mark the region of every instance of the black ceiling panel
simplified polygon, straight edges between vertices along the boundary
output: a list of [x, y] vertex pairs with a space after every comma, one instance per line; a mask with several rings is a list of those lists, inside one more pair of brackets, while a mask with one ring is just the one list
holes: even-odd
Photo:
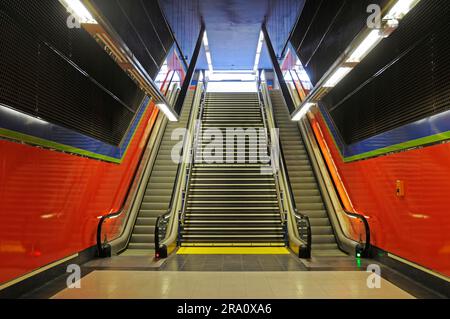
[[125, 43], [139, 62], [150, 76], [150, 77], [155, 78], [168, 53], [174, 42], [174, 40], [166, 24], [162, 13], [156, 1], [126, 0], [92, 0], [103, 18], [104, 17]]
[[[144, 1], [145, 7], [149, 13], [153, 17], [155, 12], [162, 10], [167, 21], [176, 40], [180, 50], [188, 65], [191, 61], [200, 30], [201, 24], [201, 18], [199, 0], [161, 0], [157, 1]], [[157, 28], [162, 28], [166, 26], [163, 20], [156, 16], [155, 19]], [[220, 4], [216, 0], [215, 5], [220, 6]]]
[[450, 109], [450, 21], [448, 17], [450, 13], [450, 2], [443, 0], [423, 1], [407, 15], [398, 28], [390, 37], [384, 40], [341, 82], [324, 98], [324, 102], [344, 140], [348, 144], [356, 142], [429, 116]]
[[127, 131], [135, 112], [144, 96], [142, 91], [83, 28], [69, 28], [67, 24], [68, 13], [58, 0], [41, 1], [37, 0], [5, 0], [0, 3], [0, 23], [1, 27], [0, 40], [1, 59], [0, 64], [0, 102], [13, 108], [80, 132], [111, 144], [118, 145]]
[[378, 4], [383, 5], [387, 0], [339, 0], [327, 1], [307, 0], [306, 4], [292, 38], [291, 41], [311, 80], [314, 85], [318, 82], [334, 63], [349, 45], [356, 36], [365, 26], [368, 17], [367, 8], [369, 4]]

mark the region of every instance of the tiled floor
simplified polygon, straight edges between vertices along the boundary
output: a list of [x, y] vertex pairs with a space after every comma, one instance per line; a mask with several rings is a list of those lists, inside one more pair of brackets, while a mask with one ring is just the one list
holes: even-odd
[[83, 265], [84, 268], [88, 268], [97, 270], [101, 269], [114, 270], [157, 270], [164, 264], [164, 260], [155, 261], [153, 256], [145, 256], [143, 255], [139, 256], [123, 255], [118, 256], [114, 256], [113, 258], [109, 258], [95, 259]]
[[135, 299], [148, 298], [204, 299], [229, 298], [234, 299], [257, 298], [284, 299], [340, 298], [349, 299], [375, 299], [379, 298], [388, 299], [410, 299], [412, 296], [382, 278], [380, 289], [369, 289], [366, 284], [368, 273], [362, 272], [331, 271], [311, 272], [179, 272], [166, 271], [162, 272], [144, 271], [94, 271], [81, 279], [81, 289], [66, 289], [57, 294], [53, 298], [69, 299], [88, 298], [131, 298]]
[[301, 271], [306, 269], [300, 261], [299, 259], [290, 254], [286, 255], [174, 255], [170, 256], [160, 269], [163, 271]]
[[380, 264], [383, 279], [381, 289], [368, 289], [366, 283], [368, 274], [365, 270], [367, 265], [376, 262], [370, 259], [356, 260], [350, 257], [324, 257], [301, 260], [292, 254], [284, 255], [173, 255], [166, 259], [156, 261], [150, 256], [118, 256], [108, 259], [96, 259], [82, 266], [82, 289], [68, 290], [66, 286], [67, 275], [61, 276], [42, 287], [23, 296], [25, 298], [99, 298], [263, 298], [409, 298], [413, 296], [419, 298], [439, 298], [441, 297], [405, 276], [384, 265]]

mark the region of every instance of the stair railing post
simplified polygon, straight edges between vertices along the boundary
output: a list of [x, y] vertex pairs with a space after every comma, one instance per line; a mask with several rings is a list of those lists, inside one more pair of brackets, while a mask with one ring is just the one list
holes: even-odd
[[192, 142], [190, 145], [188, 160], [188, 165], [186, 169], [186, 175], [183, 188], [181, 208], [179, 212], [178, 245], [181, 245], [182, 235], [182, 229], [183, 231], [187, 204], [187, 198], [189, 190], [189, 186], [193, 167], [196, 160], [196, 156], [199, 143], [199, 138], [201, 131], [201, 123], [203, 116], [206, 97], [206, 84], [204, 78], [203, 83], [202, 92], [200, 104], [200, 109], [197, 118], [197, 123], [195, 123], [194, 135], [192, 137]]
[[[273, 158], [274, 156], [272, 149], [273, 144], [272, 141], [272, 135], [268, 127], [274, 126], [274, 122], [270, 125], [269, 119], [266, 113], [268, 108], [268, 107], [264, 101], [265, 101], [263, 93], [263, 84], [258, 76], [258, 97], [264, 124], [266, 143], [267, 141], [267, 148], [270, 155], [270, 164], [272, 169], [273, 175], [275, 182], [280, 211], [280, 216], [283, 227], [287, 227], [287, 217], [286, 219], [287, 208], [285, 207], [283, 191], [281, 185], [279, 178], [279, 168], [275, 164], [277, 159]], [[285, 240], [287, 237], [285, 233]]]

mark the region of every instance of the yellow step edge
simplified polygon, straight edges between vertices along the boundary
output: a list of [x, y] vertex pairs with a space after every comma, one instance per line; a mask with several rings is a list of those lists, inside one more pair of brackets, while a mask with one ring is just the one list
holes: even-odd
[[231, 243], [223, 242], [211, 243], [203, 242], [189, 242], [180, 244], [184, 247], [240, 247], [244, 246], [255, 247], [285, 247], [284, 243], [276, 242], [267, 242], [269, 243], [259, 242], [254, 243], [248, 242]]
[[177, 252], [178, 255], [231, 255], [235, 254], [242, 255], [283, 255], [290, 254], [286, 247], [180, 247]]

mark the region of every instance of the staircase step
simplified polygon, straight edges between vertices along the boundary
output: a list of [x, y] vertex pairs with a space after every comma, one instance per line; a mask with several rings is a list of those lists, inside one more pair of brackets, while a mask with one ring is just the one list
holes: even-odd
[[[267, 149], [268, 145], [264, 139], [259, 138], [264, 127], [263, 118], [257, 94], [216, 94], [211, 93], [207, 95], [201, 134], [205, 135], [197, 150], [188, 193], [182, 233], [182, 244], [197, 243], [225, 243], [246, 242], [272, 243], [282, 244], [284, 240], [284, 234], [273, 173], [270, 166], [264, 163], [258, 163], [260, 151]], [[245, 131], [234, 131], [234, 138], [233, 149], [227, 149], [226, 139], [219, 142], [206, 135], [210, 129], [217, 129], [225, 134], [227, 129], [237, 127]], [[253, 143], [251, 133], [245, 129], [253, 129], [257, 135], [257, 144]], [[222, 149], [218, 157], [214, 152], [214, 148]], [[231, 157], [233, 163], [226, 163]], [[237, 144], [239, 140], [243, 141], [242, 145]], [[243, 164], [234, 162], [243, 160]]]

